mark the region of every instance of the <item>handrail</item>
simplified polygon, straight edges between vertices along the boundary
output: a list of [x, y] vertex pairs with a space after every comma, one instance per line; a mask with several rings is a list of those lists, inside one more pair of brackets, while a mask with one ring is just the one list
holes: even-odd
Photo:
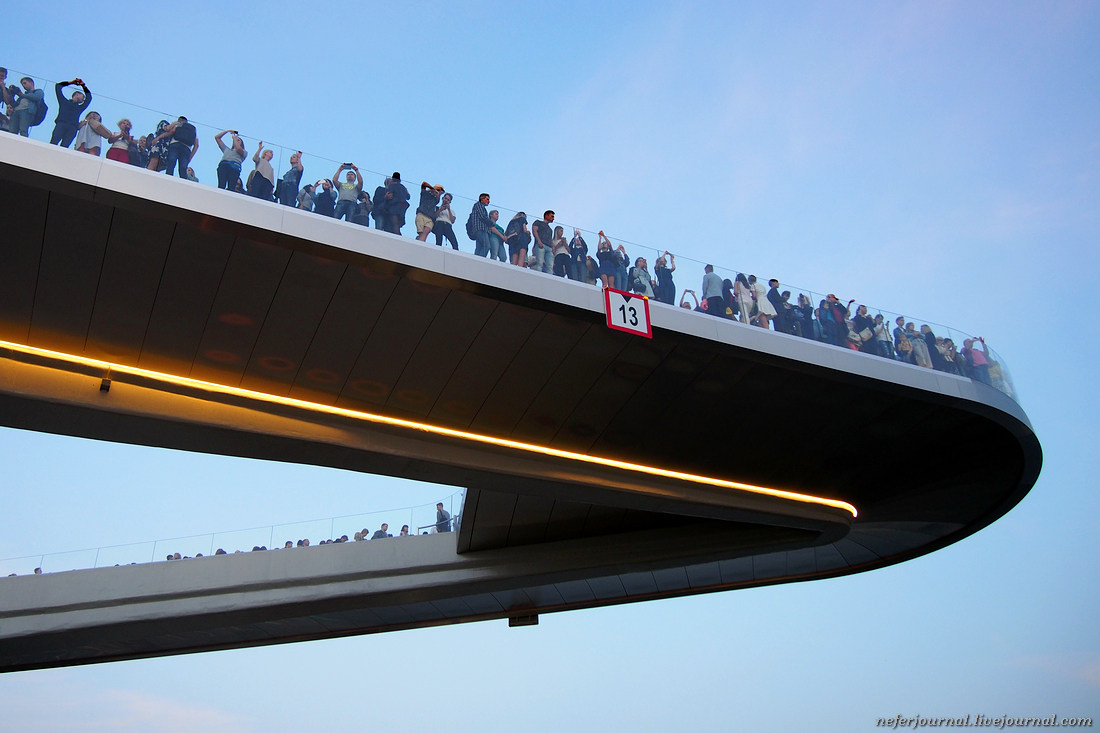
[[[1005, 361], [991, 348], [988, 353], [989, 368], [972, 368], [963, 361], [960, 365], [964, 375], [985, 383], [999, 390], [1018, 402], [1018, 397]], [[174, 120], [177, 115], [171, 115], [106, 95], [93, 89], [93, 101], [89, 108], [100, 111], [105, 125], [113, 131], [117, 128], [112, 120], [138, 111], [147, 117], [160, 117], [167, 121]], [[219, 126], [190, 120], [199, 130], [200, 149], [195, 159], [202, 158], [201, 178], [211, 181], [218, 164], [210, 150], [220, 159], [220, 150], [213, 143], [213, 135], [223, 129]], [[314, 180], [312, 172], [319, 172], [322, 177], [327, 177], [351, 156], [343, 156], [340, 160], [302, 151], [301, 158], [308, 175], [303, 177], [302, 184]], [[957, 350], [961, 351], [966, 340], [973, 338], [973, 334], [939, 324], [918, 319], [905, 319], [919, 325], [929, 324], [935, 336], [953, 341]], [[290, 154], [299, 150], [285, 145], [265, 143], [265, 149], [273, 152], [272, 163], [276, 177], [289, 166]], [[787, 283], [781, 289], [791, 291], [791, 303], [797, 302], [798, 296], [805, 295], [813, 307], [825, 300], [825, 292], [794, 286]], [[596, 232], [591, 229], [567, 224], [560, 217], [554, 225], [563, 225], [567, 233], [575, 229], [589, 238], [589, 256], [595, 256]], [[703, 262], [681, 255], [676, 260], [682, 289], [684, 262], [690, 262], [697, 266], [693, 278], [702, 279]], [[869, 306], [868, 311], [871, 316], [882, 314], [888, 330], [892, 333], [895, 320], [901, 315], [886, 309]], [[48, 140], [52, 129], [50, 114], [45, 123], [31, 129], [33, 137]], [[821, 322], [812, 312], [809, 322], [804, 324], [807, 338], [816, 338]], [[648, 247], [617, 237], [612, 237], [615, 242], [630, 246], [635, 254], [651, 251]], [[491, 207], [502, 211], [501, 222], [503, 226], [517, 209], [495, 204]], [[409, 219], [414, 215], [418, 198], [417, 186], [411, 185]], [[252, 153], [260, 140], [246, 133], [240, 137], [247, 142], [245, 151]], [[157, 123], [150, 120], [135, 126], [134, 134], [152, 130]], [[453, 206], [458, 219], [455, 224], [460, 231], [465, 210], [464, 205]], [[361, 167], [359, 172], [382, 179], [386, 173]], [[451, 192], [456, 200], [463, 200], [472, 205], [477, 197]], [[739, 269], [717, 265], [715, 270], [729, 273], [731, 281]], [[24, 76], [39, 77], [10, 69], [9, 80]], [[405, 181], [432, 180], [430, 176], [405, 176]], [[842, 346], [848, 343], [843, 336], [832, 340], [834, 346]], [[241, 176], [247, 175], [247, 169], [251, 164], [251, 157], [246, 157]], [[52, 92], [47, 86], [55, 82], [47, 79], [42, 87], [44, 92]], [[536, 207], [529, 218], [533, 223], [541, 209]], [[45, 96], [52, 109], [56, 101], [49, 93]], [[371, 184], [364, 179], [364, 190], [370, 192]], [[911, 360], [921, 366], [929, 366], [915, 357]], [[878, 348], [863, 348], [869, 353], [876, 354]], [[104, 140], [101, 156], [106, 154], [107, 142]], [[686, 299], [688, 292], [695, 292], [688, 287], [681, 296]], [[660, 250], [653, 250], [658, 257], [664, 253]], [[620, 282], [620, 289], [626, 289], [625, 284]], [[348, 222], [347, 226], [357, 226]]]
[[[218, 554], [217, 549], [223, 549], [228, 554], [251, 551], [255, 548], [276, 549], [283, 547], [282, 542], [288, 541], [297, 546], [295, 540], [320, 529], [320, 537], [335, 540], [346, 534], [349, 538], [361, 528], [378, 528], [383, 522], [399, 528], [403, 522], [411, 527], [417, 524], [415, 517], [435, 516], [436, 502], [397, 508], [287, 523], [175, 537], [0, 559], [0, 576], [32, 574], [37, 568], [44, 572], [53, 572], [152, 562], [167, 560], [167, 554], [181, 553], [180, 559]], [[464, 488], [442, 499], [454, 518], [460, 516], [465, 494]], [[317, 546], [322, 542], [311, 540], [310, 546]], [[327, 523], [328, 531], [323, 531]]]

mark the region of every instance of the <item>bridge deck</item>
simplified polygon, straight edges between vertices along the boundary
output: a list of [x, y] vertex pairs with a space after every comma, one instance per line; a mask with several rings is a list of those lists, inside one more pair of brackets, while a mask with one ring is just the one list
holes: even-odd
[[[294, 602], [293, 583], [248, 604], [272, 614], [248, 623], [287, 623], [287, 633], [236, 634], [226, 608], [202, 606], [209, 569], [225, 562], [234, 583], [252, 584], [251, 572], [295, 575], [295, 554], [265, 553], [265, 560], [213, 558], [166, 572], [196, 575], [193, 610], [133, 597], [162, 621], [190, 614], [210, 635], [179, 633], [150, 641], [152, 618], [120, 626], [90, 613], [41, 614], [27, 588], [48, 588], [63, 608], [119, 607], [112, 595], [165, 565], [0, 580], [6, 605], [0, 612], [0, 669], [167, 653], [524, 613], [837, 574], [877, 567], [928, 552], [986, 526], [1020, 500], [1037, 477], [1042, 453], [1025, 415], [1012, 399], [980, 383], [653, 303], [652, 341], [606, 329], [598, 289], [9, 136], [0, 136], [0, 203], [12, 224], [0, 265], [0, 423], [15, 427], [182, 449], [331, 466], [470, 487], [463, 524], [446, 562], [491, 565], [497, 607], [468, 602], [464, 575], [437, 577], [434, 557], [399, 571], [417, 590], [382, 592], [332, 579], [334, 604], [368, 605], [383, 623], [347, 608], [346, 623], [292, 631], [291, 620], [331, 611]], [[937, 458], [936, 477], [909, 470], [884, 475], [860, 437]], [[82, 650], [75, 658], [53, 659], [44, 635], [62, 633], [65, 645]], [[533, 591], [560, 577], [588, 588], [578, 596]], [[570, 543], [589, 565], [560, 568], [553, 549]], [[653, 588], [636, 594], [625, 577], [653, 573]], [[80, 579], [109, 576], [121, 584], [112, 592]], [[795, 497], [739, 487], [738, 483], [799, 494]], [[98, 627], [115, 646], [96, 648]], [[651, 556], [629, 554], [631, 546], [656, 548]], [[340, 558], [371, 551], [353, 548], [332, 551]], [[438, 617], [409, 600], [430, 600]]]

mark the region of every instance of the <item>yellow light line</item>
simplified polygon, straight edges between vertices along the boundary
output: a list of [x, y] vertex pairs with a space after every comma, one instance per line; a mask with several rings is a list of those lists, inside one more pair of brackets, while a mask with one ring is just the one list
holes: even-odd
[[856, 517], [858, 513], [855, 507], [847, 502], [672, 470], [570, 451], [403, 419], [239, 388], [51, 350], [0, 340], [0, 349], [4, 349], [107, 370], [113, 376], [120, 373], [162, 381], [212, 392], [232, 395], [360, 420], [512, 449], [696, 483], [718, 486], [800, 502], [818, 504], [841, 509]]

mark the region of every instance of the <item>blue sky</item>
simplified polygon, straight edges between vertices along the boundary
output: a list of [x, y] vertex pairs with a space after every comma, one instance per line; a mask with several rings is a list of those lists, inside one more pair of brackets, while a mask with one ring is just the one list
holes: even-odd
[[[1046, 453], [1043, 474], [1027, 499], [1000, 521], [956, 545], [899, 566], [846, 578], [543, 616], [538, 627], [511, 629], [501, 622], [0, 676], [4, 730], [263, 731], [372, 725], [444, 730], [861, 730], [890, 715], [1099, 715], [1100, 679], [1096, 455], [1098, 328], [1087, 299], [1100, 274], [1100, 7], [1095, 3], [617, 3], [335, 4], [267, 3], [239, 8], [200, 1], [176, 7], [77, 10], [69, 3], [41, 2], [6, 9], [8, 34], [0, 64], [41, 81], [84, 77], [108, 126], [125, 113], [142, 131], [181, 113], [206, 126], [194, 168], [209, 183], [218, 160], [210, 132], [226, 128], [306, 151], [306, 178], [330, 177], [339, 161], [445, 185], [466, 203], [484, 189], [501, 209], [556, 210], [559, 222], [625, 239], [632, 257], [667, 249], [678, 255], [677, 285], [698, 290], [704, 262], [769, 277], [983, 335], [1007, 362]], [[0, 444], [5, 467], [0, 558], [357, 513], [428, 502], [451, 490], [341, 472], [120, 446], [3, 429]], [[878, 451], [885, 471], [935, 471], [935, 459], [883, 444]], [[813, 427], [791, 416], [789, 430], [807, 439]]]

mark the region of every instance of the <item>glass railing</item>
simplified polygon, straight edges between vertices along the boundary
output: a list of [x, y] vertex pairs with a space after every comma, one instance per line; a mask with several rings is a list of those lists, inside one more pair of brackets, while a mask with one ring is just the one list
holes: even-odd
[[[919, 334], [921, 326], [928, 325], [936, 337], [953, 342], [954, 352], [947, 348], [944, 360], [931, 353], [933, 347], [917, 345], [900, 359], [893, 334], [897, 317], [904, 315], [866, 303], [870, 317], [882, 314], [891, 346], [887, 349], [849, 336], [847, 324], [840, 325], [841, 334], [834, 333], [813, 314], [827, 294], [782, 282], [779, 292], [790, 290], [790, 305], [796, 305], [802, 295], [812, 304], [809, 317], [784, 330], [799, 331], [806, 338], [842, 348], [855, 348], [875, 356], [905, 361], [920, 367], [934, 368], [984, 382], [1019, 401], [1004, 360], [990, 348], [986, 365], [975, 366], [964, 357], [964, 344], [973, 334], [916, 318], [906, 318]], [[271, 152], [270, 162], [276, 179], [274, 195], [292, 203], [298, 190], [294, 186], [282, 187], [281, 178], [291, 166], [291, 156], [298, 153], [304, 170], [300, 185], [316, 184], [335, 175], [342, 163], [356, 163], [363, 178], [363, 189], [374, 200], [376, 190], [392, 172], [370, 169], [354, 153], [340, 160], [263, 139], [263, 150]], [[120, 120], [130, 120], [134, 139], [154, 136], [160, 123], [173, 123], [186, 106], [170, 114], [132, 104], [99, 93], [91, 83], [92, 101], [87, 111], [98, 111], [106, 129], [118, 133]], [[235, 130], [231, 118], [216, 126], [198, 120], [188, 119], [196, 127], [200, 150], [188, 164], [201, 184], [218, 185], [221, 152], [213, 137], [227, 128]], [[675, 256], [677, 288], [669, 305], [675, 307], [685, 300], [694, 309], [702, 291], [687, 292], [701, 280], [705, 262], [680, 255]], [[461, 250], [474, 251], [474, 246], [462, 227], [477, 198], [446, 189], [453, 197], [452, 208], [456, 216], [454, 228]], [[43, 124], [30, 129], [30, 138], [50, 141], [57, 104], [53, 81], [34, 76], [37, 86], [42, 88], [50, 110]], [[422, 179], [436, 183], [431, 174], [409, 175], [407, 171], [402, 178], [411, 197], [402, 234], [415, 238], [415, 216]], [[244, 188], [254, 167], [252, 159], [261, 141], [262, 131], [239, 130], [247, 155], [242, 165], [241, 180]], [[598, 237], [594, 230], [568, 223], [560, 215], [553, 225], [562, 226], [567, 238], [579, 231], [588, 246], [588, 256], [594, 264]], [[631, 263], [640, 255], [649, 258], [650, 272], [663, 251], [612, 237], [614, 244], [627, 247]], [[499, 210], [501, 228], [520, 210], [492, 203], [489, 208]], [[579, 268], [578, 277], [591, 285], [600, 284], [592, 268]], [[724, 279], [735, 280], [739, 269], [715, 264], [715, 270]], [[18, 84], [23, 72], [9, 69], [7, 84]], [[528, 210], [528, 225], [532, 224], [541, 214], [541, 207]], [[110, 144], [104, 139], [99, 156], [106, 157]], [[63, 90], [67, 97], [80, 88], [71, 85]], [[372, 227], [381, 228], [379, 221], [374, 218], [365, 220]], [[232, 133], [222, 137], [227, 146], [232, 144]], [[346, 142], [352, 150], [357, 143], [352, 135]], [[983, 352], [978, 361], [986, 354], [980, 341], [974, 347]], [[773, 322], [769, 328], [778, 330], [784, 323]], [[437, 236], [430, 234], [427, 240], [434, 245]], [[852, 305], [852, 316], [860, 303], [858, 299]], [[619, 282], [620, 289], [629, 289], [625, 282]], [[528, 261], [534, 258], [529, 244]]]
[[386, 524], [386, 534], [398, 540], [404, 527], [412, 537], [444, 531], [458, 531], [466, 490], [460, 490], [440, 500], [451, 519], [439, 524], [436, 503], [289, 523], [60, 552], [0, 559], [0, 577], [23, 575], [187, 559], [245, 552], [295, 548], [342, 542], [368, 541]]

